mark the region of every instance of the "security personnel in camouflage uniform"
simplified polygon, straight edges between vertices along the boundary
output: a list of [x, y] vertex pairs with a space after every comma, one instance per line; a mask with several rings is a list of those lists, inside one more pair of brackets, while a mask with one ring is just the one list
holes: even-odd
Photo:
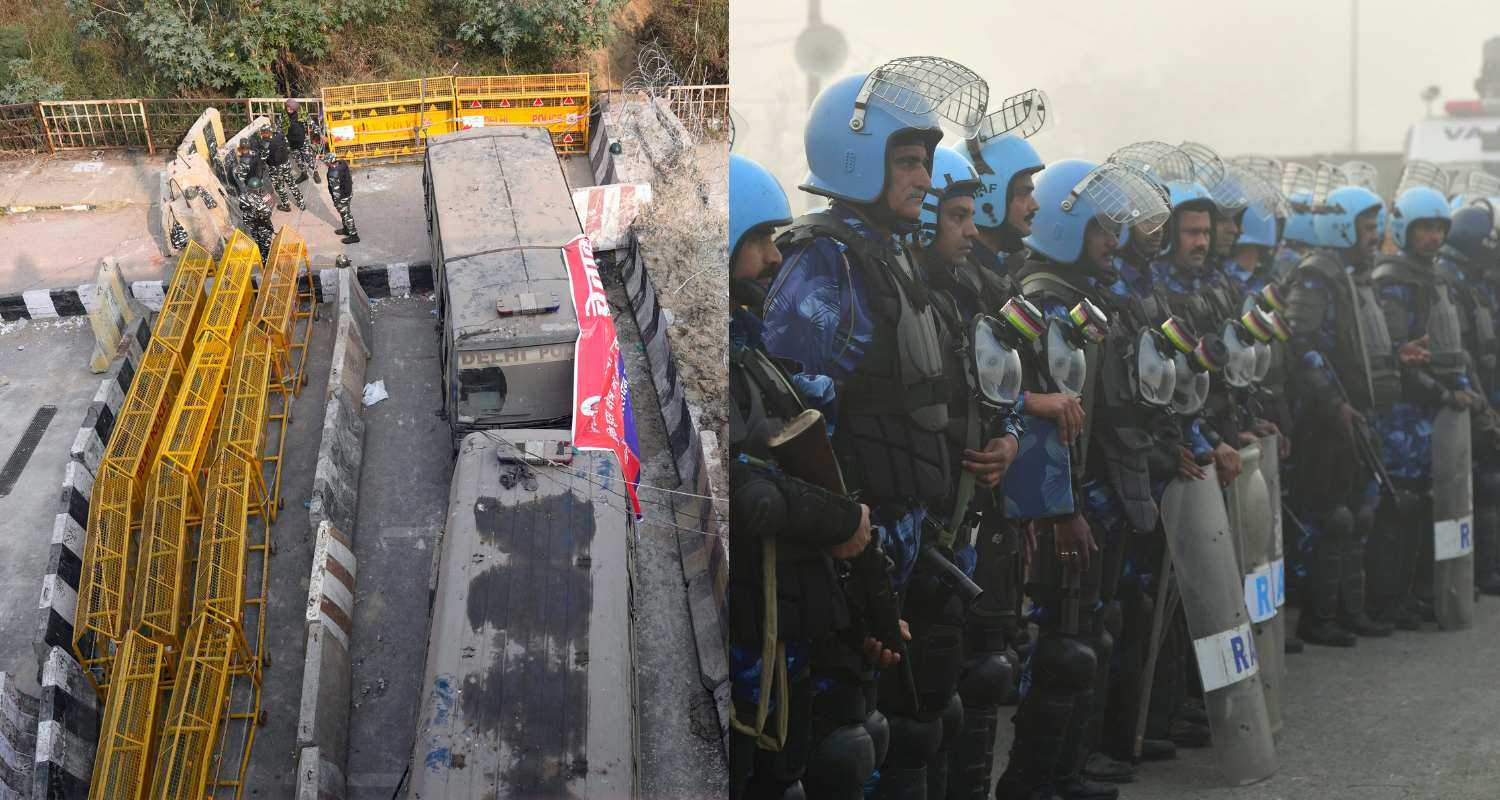
[[266, 196], [266, 167], [250, 140], [246, 138], [240, 140], [236, 148], [237, 156], [229, 166], [233, 189], [237, 195], [242, 228], [259, 246], [263, 262], [268, 256], [274, 234], [271, 219], [271, 209]]
[[[777, 240], [786, 262], [771, 289], [765, 312], [767, 350], [799, 363], [807, 380], [830, 380], [836, 400], [832, 422], [833, 445], [849, 485], [870, 506], [883, 548], [892, 560], [892, 583], [898, 590], [926, 582], [935, 562], [919, 555], [932, 543], [928, 515], [948, 498], [956, 479], [948, 437], [950, 378], [944, 372], [942, 331], [924, 275], [898, 237], [917, 225], [930, 177], [933, 150], [942, 137], [937, 108], [961, 115], [963, 125], [976, 125], [983, 108], [971, 102], [946, 105], [948, 98], [984, 84], [975, 73], [957, 64], [937, 59], [897, 59], [867, 74], [846, 77], [825, 89], [813, 103], [805, 141], [810, 175], [802, 189], [831, 199], [829, 208], [800, 218]], [[890, 669], [880, 672], [876, 702], [889, 721], [890, 749], [881, 767], [875, 797], [925, 797], [928, 765], [936, 758], [953, 692], [944, 659], [956, 659], [945, 617], [923, 618], [926, 602], [908, 609], [903, 595], [902, 615], [910, 625], [909, 670]], [[821, 665], [843, 681], [823, 712], [847, 725], [867, 717], [860, 671], [836, 664]], [[1015, 439], [996, 436], [981, 449], [963, 453], [963, 468], [985, 476], [1003, 472], [1015, 450]], [[909, 110], [886, 99], [893, 92], [909, 96], [917, 74], [938, 79], [922, 82], [925, 112]]]
[[[815, 767], [801, 788], [816, 796], [838, 796], [840, 784], [857, 787], [864, 778], [841, 781], [837, 777], [857, 773], [867, 776], [875, 767], [875, 746], [864, 726], [856, 724], [817, 739], [821, 752], [811, 754], [813, 687], [809, 666], [815, 639], [821, 647], [840, 646], [832, 638], [849, 626], [849, 608], [833, 560], [853, 558], [869, 543], [869, 507], [788, 475], [767, 444], [776, 431], [803, 410], [803, 402], [791, 379], [760, 344], [761, 323], [756, 312], [782, 259], [771, 238], [775, 227], [792, 221], [785, 194], [767, 170], [740, 155], [732, 155], [730, 179], [731, 292], [734, 305], [730, 323], [731, 560], [733, 564], [728, 590], [733, 717], [730, 754], [731, 798], [794, 798], [811, 755]], [[826, 751], [861, 754], [832, 769]], [[775, 615], [767, 614], [766, 594], [775, 592]]]
[[282, 211], [290, 211], [291, 207], [288, 203], [289, 192], [299, 210], [305, 210], [306, 203], [292, 169], [291, 159], [292, 152], [285, 135], [273, 129], [269, 123], [264, 123], [259, 130], [260, 152], [270, 172], [272, 183], [279, 201], [277, 208]]
[[283, 118], [283, 133], [298, 165], [301, 173], [297, 179], [298, 184], [310, 175], [315, 183], [321, 182], [322, 178], [317, 169], [317, 152], [321, 145], [323, 136], [321, 124], [314, 115], [301, 113], [299, 100], [289, 98], [285, 104], [285, 114]]
[[1389, 334], [1367, 277], [1380, 233], [1381, 200], [1360, 187], [1343, 187], [1331, 193], [1326, 208], [1314, 218], [1315, 234], [1323, 248], [1311, 250], [1289, 277], [1288, 322], [1291, 328], [1291, 392], [1299, 457], [1290, 473], [1291, 501], [1298, 510], [1306, 539], [1296, 544], [1305, 554], [1305, 599], [1297, 636], [1312, 644], [1352, 647], [1357, 636], [1390, 636], [1391, 625], [1373, 620], [1366, 612], [1365, 541], [1372, 533], [1377, 496], [1371, 472], [1362, 461], [1357, 437], [1364, 436], [1364, 416], [1392, 402], [1400, 391]]
[[328, 188], [332, 202], [340, 217], [342, 225], [334, 233], [344, 237], [341, 241], [346, 244], [352, 244], [361, 241], [351, 212], [352, 192], [353, 184], [348, 162], [339, 158], [331, 151], [323, 154], [323, 160], [327, 166]]

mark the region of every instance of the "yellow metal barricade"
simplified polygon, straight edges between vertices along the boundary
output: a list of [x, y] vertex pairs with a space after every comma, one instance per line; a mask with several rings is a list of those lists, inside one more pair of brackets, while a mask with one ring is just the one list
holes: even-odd
[[453, 78], [449, 76], [382, 83], [327, 87], [322, 90], [324, 120], [330, 149], [353, 165], [420, 159], [425, 152], [426, 137], [454, 131]]
[[90, 800], [139, 800], [147, 787], [150, 750], [155, 737], [157, 702], [165, 653], [165, 647], [131, 631], [125, 638], [101, 723], [89, 796]]
[[455, 77], [454, 84], [458, 129], [504, 125], [526, 125], [547, 127], [551, 133], [556, 151], [561, 154], [585, 153], [587, 148], [590, 102], [589, 77], [587, 73], [532, 75]]
[[[238, 625], [211, 610], [198, 615], [185, 636], [178, 675], [168, 703], [165, 722], [159, 741], [150, 797], [156, 800], [203, 797], [215, 770], [213, 755], [220, 733], [232, 673], [252, 667], [243, 637]], [[257, 668], [253, 678], [259, 683], [259, 673]]]
[[125, 397], [93, 487], [75, 622], [73, 649], [97, 690], [107, 681], [111, 643], [120, 641], [128, 602], [130, 549], [142, 505], [142, 484], [148, 464], [152, 463], [166, 412], [175, 397], [203, 308], [205, 282], [218, 273], [212, 257], [196, 243], [190, 243], [180, 258], [140, 366]]
[[261, 262], [254, 244], [243, 232], [237, 231], [224, 251], [220, 271], [183, 384], [167, 422], [157, 463], [149, 480], [130, 627], [164, 643], [175, 644], [183, 622], [182, 607], [189, 528], [203, 507], [197, 477], [224, 395], [224, 384], [232, 352], [231, 348], [248, 311], [253, 292], [250, 273]]

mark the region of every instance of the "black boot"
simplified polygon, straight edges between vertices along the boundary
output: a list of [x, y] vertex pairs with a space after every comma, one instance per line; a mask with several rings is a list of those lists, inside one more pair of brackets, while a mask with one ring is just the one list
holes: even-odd
[[1127, 783], [1135, 780], [1136, 770], [1131, 764], [1113, 759], [1102, 753], [1096, 752], [1089, 756], [1082, 772], [1083, 777], [1095, 781], [1109, 783]]
[[352, 244], [360, 242], [360, 237], [356, 234], [352, 234], [341, 239], [341, 242], [345, 244]]
[[1177, 757], [1177, 747], [1173, 741], [1166, 739], [1144, 738], [1142, 742], [1140, 761], [1153, 761], [1172, 760]]
[[346, 235], [347, 233], [346, 229], [342, 227], [334, 230], [335, 235], [341, 237]]
[[1304, 644], [1301, 639], [1294, 635], [1290, 635], [1285, 638], [1284, 645], [1284, 652], [1287, 654], [1301, 654], [1304, 650]]
[[1350, 508], [1339, 506], [1321, 516], [1321, 523], [1308, 567], [1310, 572], [1307, 584], [1307, 595], [1297, 632], [1299, 637], [1307, 643], [1326, 646], [1349, 647], [1358, 642], [1355, 635], [1339, 627], [1335, 622], [1339, 609], [1341, 580], [1348, 543], [1354, 536], [1355, 520]]
[[1074, 709], [1074, 692], [1056, 689], [1033, 687], [1021, 703], [1015, 717], [1015, 734], [1006, 768], [995, 786], [994, 800], [1032, 800], [1054, 797], [1051, 787], [1053, 769], [1062, 757], [1068, 723]]
[[292, 208], [290, 204], [285, 202], [281, 202], [276, 206], [277, 210], [285, 212], [289, 212]]

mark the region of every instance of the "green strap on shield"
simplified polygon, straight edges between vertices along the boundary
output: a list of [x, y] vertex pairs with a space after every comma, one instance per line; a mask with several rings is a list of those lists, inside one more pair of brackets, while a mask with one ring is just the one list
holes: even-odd
[[[762, 586], [764, 598], [763, 640], [759, 692], [755, 721], [752, 727], [740, 719], [733, 702], [730, 703], [730, 723], [735, 730], [745, 735], [755, 737], [758, 748], [774, 752], [782, 751], [788, 735], [790, 696], [784, 643], [778, 642], [778, 590], [776, 572], [776, 543], [774, 537], [763, 541], [763, 577]], [[774, 692], [780, 699], [776, 711], [776, 732], [772, 734], [765, 732], [771, 698]]]
[[[945, 527], [939, 535], [937, 545], [951, 553], [957, 538], [957, 533], [966, 516], [976, 483], [976, 475], [968, 470], [961, 470], [955, 497], [955, 502], [949, 525]], [[978, 449], [981, 444], [979, 440], [980, 433], [978, 404], [972, 394], [968, 400], [965, 428], [964, 445], [967, 449]]]

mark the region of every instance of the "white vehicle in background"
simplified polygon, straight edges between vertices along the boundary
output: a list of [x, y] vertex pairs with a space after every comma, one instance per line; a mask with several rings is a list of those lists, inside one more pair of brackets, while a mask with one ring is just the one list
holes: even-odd
[[1481, 170], [1500, 177], [1500, 35], [1487, 41], [1484, 45], [1482, 75], [1474, 82], [1479, 98], [1450, 100], [1444, 104], [1445, 116], [1423, 119], [1409, 128], [1405, 153], [1407, 161], [1418, 160], [1439, 164], [1452, 176], [1452, 192], [1463, 192], [1465, 175], [1470, 171]]

